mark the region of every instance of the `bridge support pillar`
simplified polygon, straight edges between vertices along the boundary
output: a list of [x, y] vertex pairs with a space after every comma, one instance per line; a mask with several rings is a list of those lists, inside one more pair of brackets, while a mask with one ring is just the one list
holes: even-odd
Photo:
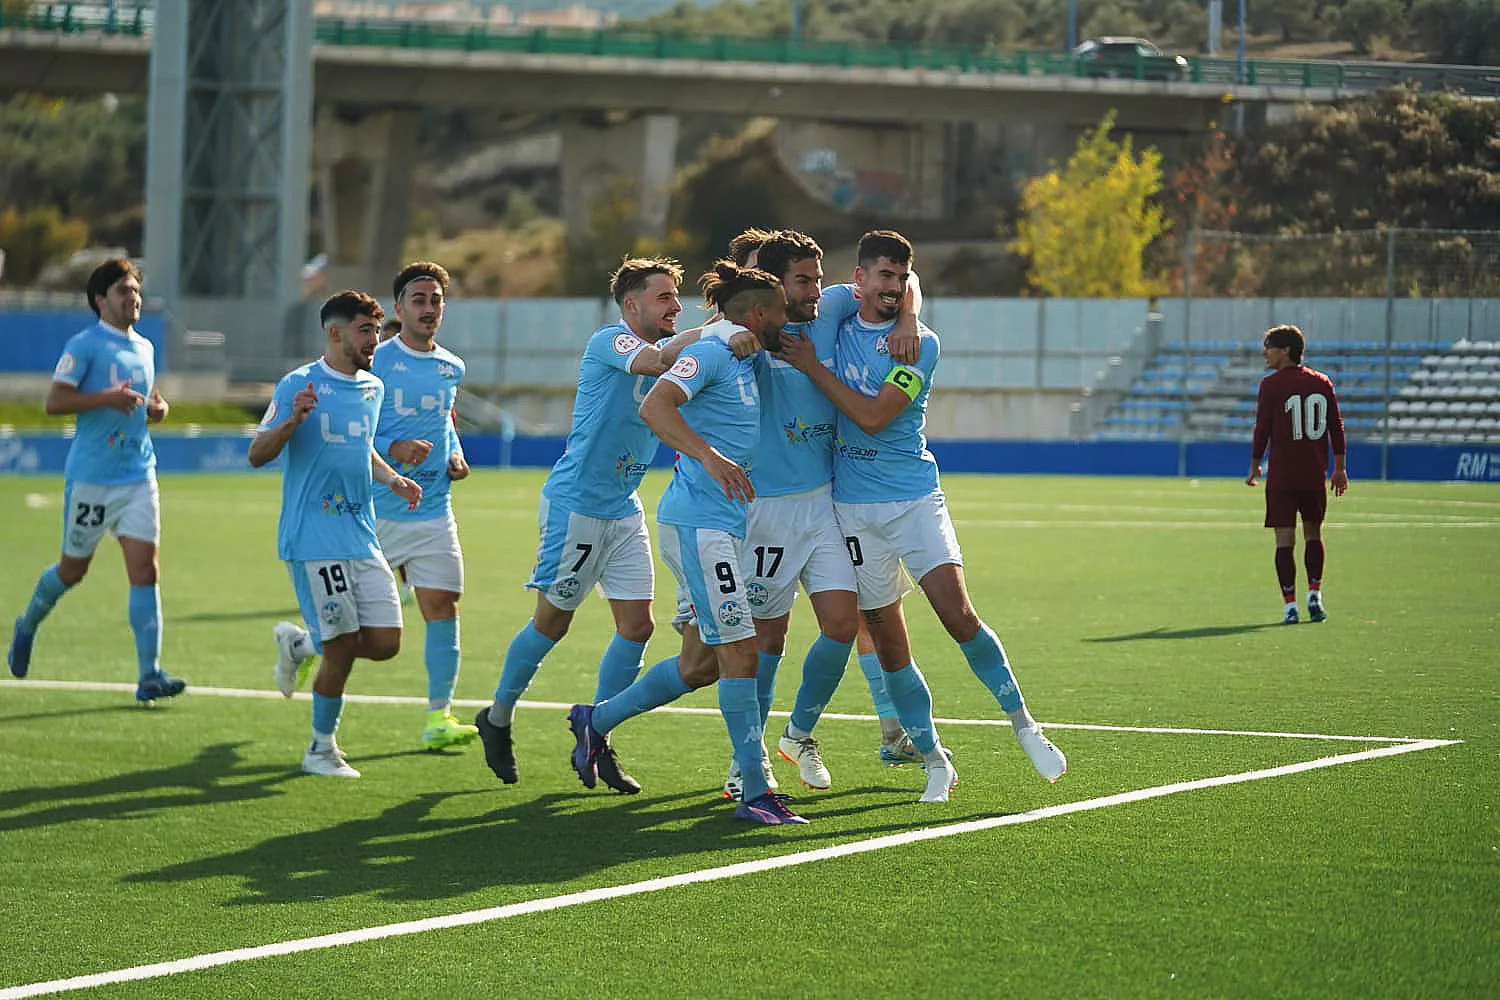
[[403, 248], [408, 228], [410, 195], [415, 164], [418, 111], [414, 109], [391, 109], [355, 115], [327, 105], [317, 108], [313, 163], [322, 251], [326, 254], [323, 295], [349, 288], [365, 291], [384, 302], [389, 298], [390, 281], [403, 262]]
[[[652, 113], [621, 120], [611, 117], [570, 115], [561, 129], [562, 192], [564, 217], [569, 247], [581, 247], [598, 240], [623, 240], [618, 253], [629, 251], [629, 243], [642, 238], [659, 240], [666, 235], [671, 186], [675, 170], [679, 120], [674, 114]], [[613, 255], [614, 248], [600, 248]]]
[[288, 320], [301, 296], [300, 274], [306, 251], [307, 174], [312, 78], [311, 44], [313, 25], [311, 5], [293, 0], [238, 0], [232, 3], [195, 3], [190, 0], [156, 0], [150, 59], [150, 94], [147, 154], [145, 247], [147, 294], [162, 299], [168, 320], [168, 358], [183, 354], [189, 329], [223, 333], [227, 362], [236, 377], [261, 377], [280, 370], [281, 361], [296, 350]]

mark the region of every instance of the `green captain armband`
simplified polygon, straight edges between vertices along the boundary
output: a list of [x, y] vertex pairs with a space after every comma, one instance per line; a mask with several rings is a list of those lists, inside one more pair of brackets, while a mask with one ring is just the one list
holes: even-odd
[[919, 371], [911, 368], [898, 366], [892, 369], [885, 380], [886, 384], [894, 385], [903, 392], [914, 402], [923, 388], [923, 378]]

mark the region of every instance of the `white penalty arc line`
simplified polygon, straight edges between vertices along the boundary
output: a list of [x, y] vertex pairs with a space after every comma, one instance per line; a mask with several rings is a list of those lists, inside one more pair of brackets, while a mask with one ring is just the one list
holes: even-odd
[[[1047, 729], [1172, 735], [1235, 736], [1305, 740], [1403, 744], [1432, 743], [1430, 738], [1197, 728], [1042, 722]], [[135, 685], [120, 682], [45, 680], [12, 680], [15, 686], [57, 690], [131, 693]], [[189, 686], [191, 695], [279, 701], [286, 700], [279, 692], [271, 690]], [[426, 699], [410, 696], [344, 694], [344, 701], [351, 703], [414, 706], [426, 706]], [[719, 708], [668, 705], [652, 709], [653, 713], [720, 717]], [[933, 718], [934, 723], [942, 725], [1011, 727], [1009, 720], [989, 719]], [[523, 700], [516, 703], [518, 708], [568, 711], [572, 703]], [[878, 716], [853, 713], [822, 713], [820, 720], [879, 722]], [[453, 704], [463, 707], [484, 707], [492, 703], [476, 699], [455, 699]], [[294, 698], [300, 701], [311, 700], [308, 693], [297, 693]], [[786, 718], [790, 712], [774, 710], [770, 715]]]
[[0, 1000], [32, 997], [157, 978], [239, 963], [484, 923], [697, 884], [707, 883], [886, 849], [1150, 800], [1187, 792], [1292, 775], [1352, 763], [1455, 745], [1459, 740], [1421, 740], [1234, 774], [1179, 782], [1001, 816], [886, 835], [860, 841], [620, 885], [441, 916], [198, 955], [187, 958], [0, 989]]

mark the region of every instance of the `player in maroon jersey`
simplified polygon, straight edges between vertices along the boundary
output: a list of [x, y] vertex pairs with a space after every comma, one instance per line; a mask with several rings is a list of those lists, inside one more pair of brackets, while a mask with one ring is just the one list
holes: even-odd
[[1304, 563], [1308, 579], [1308, 608], [1310, 621], [1321, 622], [1327, 619], [1320, 592], [1326, 551], [1320, 535], [1327, 504], [1328, 456], [1330, 444], [1333, 456], [1332, 487], [1335, 496], [1342, 496], [1347, 488], [1344, 430], [1334, 387], [1327, 375], [1301, 364], [1306, 338], [1297, 326], [1281, 325], [1268, 330], [1263, 341], [1263, 353], [1270, 372], [1262, 379], [1258, 395], [1252, 462], [1246, 485], [1255, 486], [1269, 444], [1269, 467], [1266, 478], [1266, 527], [1275, 529], [1275, 565], [1284, 603], [1283, 624], [1297, 624], [1295, 543], [1297, 515], [1301, 515], [1305, 545]]

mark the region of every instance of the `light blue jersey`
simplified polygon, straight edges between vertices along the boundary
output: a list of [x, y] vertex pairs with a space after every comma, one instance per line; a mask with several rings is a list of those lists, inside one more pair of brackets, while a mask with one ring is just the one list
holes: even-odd
[[[104, 406], [76, 414], [76, 433], [67, 456], [64, 473], [66, 481], [100, 485], [122, 485], [146, 481], [154, 476], [156, 461], [148, 426], [146, 405], [142, 404], [129, 414]], [[52, 378], [86, 393], [104, 392], [128, 380], [135, 391], [149, 398], [155, 387], [154, 345], [134, 331], [121, 331], [100, 321], [68, 339]]]
[[282, 505], [278, 530], [278, 556], [283, 560], [301, 561], [381, 558], [374, 525], [371, 466], [372, 442], [384, 395], [383, 383], [367, 371], [348, 376], [332, 370], [321, 359], [292, 370], [278, 384], [259, 428], [270, 430], [292, 413], [296, 394], [311, 383], [318, 397], [315, 407], [291, 437], [283, 452]]
[[[755, 356], [755, 371], [761, 398], [761, 446], [752, 480], [757, 497], [782, 496], [810, 491], [827, 485], [833, 473], [833, 448], [838, 410], [807, 376], [785, 362], [763, 352]], [[859, 305], [852, 285], [843, 284], [823, 289], [816, 321], [786, 325], [785, 335], [799, 335], [811, 340], [819, 362], [832, 370], [835, 366], [835, 347], [840, 325], [857, 313]]]
[[[416, 511], [408, 510], [408, 503], [383, 484], [373, 484], [376, 516], [382, 519], [428, 520], [447, 516], [451, 510], [451, 482], [447, 470], [451, 457], [463, 454], [451, 416], [467, 367], [459, 357], [436, 344], [431, 352], [414, 351], [396, 336], [380, 344], [375, 351], [371, 372], [386, 385], [375, 437], [376, 450], [403, 476], [419, 483], [424, 491]], [[394, 441], [415, 439], [431, 442], [433, 446], [426, 459], [418, 465], [393, 461], [388, 451]]]
[[[676, 363], [662, 378], [680, 386], [690, 397], [679, 408], [688, 426], [718, 451], [749, 471], [760, 440], [760, 399], [751, 359], [736, 359], [723, 340], [706, 337], [683, 350]], [[746, 505], [725, 497], [723, 487], [709, 475], [700, 462], [679, 453], [671, 480], [659, 503], [657, 519], [660, 524], [721, 530], [741, 539], [746, 535]]]
[[856, 316], [843, 324], [838, 333], [836, 373], [843, 382], [862, 395], [873, 399], [889, 380], [910, 397], [911, 403], [876, 435], [868, 435], [844, 415], [839, 416], [834, 465], [834, 500], [845, 503], [870, 503], [917, 499], [940, 490], [937, 464], [927, 448], [924, 431], [927, 402], [940, 353], [938, 335], [919, 323], [920, 347], [918, 362], [912, 366], [891, 361], [886, 340], [895, 322], [869, 326]]
[[648, 344], [621, 322], [602, 327], [591, 336], [580, 364], [572, 422], [564, 455], [556, 462], [541, 491], [551, 502], [588, 517], [613, 520], [628, 517], [642, 510], [636, 491], [660, 444], [639, 416], [638, 409], [655, 378], [630, 373], [630, 364]]

